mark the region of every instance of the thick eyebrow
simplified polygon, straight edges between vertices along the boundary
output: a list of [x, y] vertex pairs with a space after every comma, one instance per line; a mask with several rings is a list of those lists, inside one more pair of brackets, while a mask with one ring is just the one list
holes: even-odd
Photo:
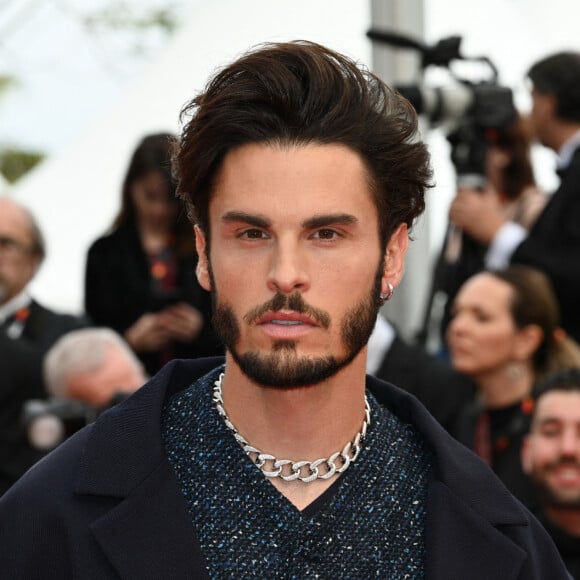
[[[334, 214], [314, 216], [306, 220], [302, 223], [302, 227], [306, 229], [314, 229], [332, 225], [346, 225], [359, 222], [358, 218], [350, 214], [342, 213], [340, 214]], [[264, 229], [271, 227], [272, 223], [269, 219], [263, 216], [239, 211], [229, 211], [222, 216], [221, 221], [225, 223], [243, 222]]]
[[360, 221], [356, 217], [350, 214], [332, 214], [326, 215], [315, 216], [302, 223], [303, 227], [307, 229], [314, 229], [334, 225], [348, 225]]
[[266, 229], [271, 226], [271, 222], [272, 221], [262, 216], [239, 211], [229, 211], [222, 216], [221, 221], [225, 223], [230, 223], [241, 222], [261, 228]]

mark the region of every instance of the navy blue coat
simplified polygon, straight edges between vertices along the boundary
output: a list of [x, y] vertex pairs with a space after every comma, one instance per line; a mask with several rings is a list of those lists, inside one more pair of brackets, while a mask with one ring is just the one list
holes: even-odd
[[[207, 578], [204, 559], [178, 483], [166, 456], [160, 432], [160, 417], [164, 399], [218, 365], [220, 359], [173, 361], [131, 398], [101, 416], [97, 422], [78, 433], [31, 469], [0, 501], [0, 577], [25, 580], [192, 579]], [[426, 571], [429, 580], [523, 580], [568, 578], [556, 548], [543, 528], [507, 491], [492, 472], [475, 455], [453, 439], [414, 397], [391, 385], [368, 376], [368, 385], [382, 404], [419, 429], [435, 456], [428, 493], [426, 532]]]

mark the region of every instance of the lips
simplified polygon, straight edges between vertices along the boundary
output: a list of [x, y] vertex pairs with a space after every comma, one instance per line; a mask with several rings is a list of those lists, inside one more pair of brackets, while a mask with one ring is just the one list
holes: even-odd
[[560, 486], [565, 487], [580, 487], [580, 466], [576, 464], [561, 464], [550, 469], [550, 473], [555, 482]]
[[304, 324], [311, 326], [317, 326], [316, 322], [312, 320], [309, 316], [295, 312], [285, 312], [280, 311], [276, 312], [269, 312], [258, 319], [257, 323], [258, 325], [275, 324], [283, 326], [294, 326]]
[[306, 335], [319, 326], [313, 319], [304, 314], [295, 312], [281, 311], [276, 312], [268, 312], [257, 320], [256, 325], [269, 337], [276, 340], [295, 340]]

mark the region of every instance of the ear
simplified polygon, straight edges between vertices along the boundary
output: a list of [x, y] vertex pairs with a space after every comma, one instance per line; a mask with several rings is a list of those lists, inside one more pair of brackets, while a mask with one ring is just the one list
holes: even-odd
[[528, 475], [530, 475], [532, 471], [531, 446], [532, 445], [531, 440], [532, 435], [529, 434], [524, 437], [522, 441], [522, 445], [520, 451], [520, 456], [522, 468], [524, 472]]
[[544, 106], [546, 110], [552, 117], [557, 118], [559, 117], [558, 112], [558, 100], [555, 95], [550, 93], [551, 94], [544, 94], [543, 97], [545, 99]]
[[196, 248], [198, 256], [196, 271], [197, 278], [201, 286], [207, 291], [211, 291], [211, 278], [209, 272], [209, 262], [207, 254], [207, 247], [205, 233], [196, 225], [194, 227], [196, 243]]
[[529, 324], [518, 331], [514, 347], [514, 357], [519, 361], [523, 361], [532, 357], [534, 352], [540, 347], [544, 334], [539, 325], [533, 324]]
[[384, 260], [384, 265], [381, 288], [381, 292], [385, 293], [389, 293], [389, 283], [393, 288], [397, 287], [401, 280], [404, 272], [404, 261], [409, 242], [407, 225], [402, 222], [391, 236], [385, 249]]

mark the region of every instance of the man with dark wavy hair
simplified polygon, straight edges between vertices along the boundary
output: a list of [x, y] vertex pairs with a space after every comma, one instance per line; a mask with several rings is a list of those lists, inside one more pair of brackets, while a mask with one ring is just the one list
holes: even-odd
[[417, 139], [417, 118], [409, 103], [352, 60], [322, 46], [304, 41], [259, 46], [217, 73], [183, 112], [185, 125], [175, 160], [180, 196], [186, 201], [195, 224], [199, 282], [213, 295], [215, 327], [226, 345], [226, 359], [174, 361], [127, 401], [101, 416], [94, 426], [72, 438], [23, 479], [0, 505], [0, 569], [11, 578], [303, 578], [546, 578], [568, 578], [556, 550], [537, 522], [517, 503], [484, 464], [448, 435], [414, 398], [393, 386], [364, 375], [368, 343], [380, 306], [391, 297], [402, 277], [409, 230], [422, 210], [431, 174], [426, 146]]

